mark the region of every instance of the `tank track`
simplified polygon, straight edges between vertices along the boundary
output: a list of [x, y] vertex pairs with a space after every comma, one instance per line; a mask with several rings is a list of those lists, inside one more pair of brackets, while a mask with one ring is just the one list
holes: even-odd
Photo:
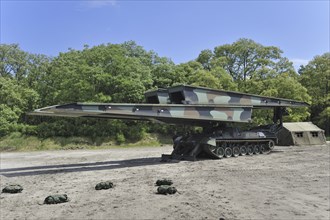
[[263, 140], [257, 139], [241, 139], [243, 140], [237, 139], [234, 140], [230, 139], [216, 139], [216, 146], [205, 144], [203, 147], [204, 152], [208, 154], [211, 157], [215, 159], [219, 159], [223, 158], [243, 156], [247, 155], [260, 154], [266, 154], [270, 152], [270, 151], [274, 149], [275, 144], [274, 140], [270, 139], [261, 139]]

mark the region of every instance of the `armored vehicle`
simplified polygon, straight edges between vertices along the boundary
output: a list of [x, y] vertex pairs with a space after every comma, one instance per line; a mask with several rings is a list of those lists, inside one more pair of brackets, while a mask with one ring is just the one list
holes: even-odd
[[[179, 85], [165, 89], [161, 89], [145, 92], [146, 103], [139, 104], [133, 103], [75, 103], [51, 106], [35, 110], [31, 115], [71, 117], [88, 117], [116, 119], [137, 120], [147, 120], [164, 123], [189, 125], [203, 127], [202, 131], [198, 133], [187, 134], [173, 137], [173, 152], [169, 155], [162, 155], [162, 159], [179, 159], [194, 160], [198, 157], [219, 158], [243, 155], [266, 153], [272, 150], [277, 143], [276, 132], [282, 127], [282, 117], [285, 112], [286, 107], [307, 107], [307, 103], [294, 100], [261, 96], [250, 94], [183, 85]], [[228, 126], [228, 124], [239, 123], [246, 123], [251, 122], [252, 110], [257, 108], [268, 108], [274, 110], [273, 124], [260, 127], [245, 131], [240, 131], [236, 126]]]

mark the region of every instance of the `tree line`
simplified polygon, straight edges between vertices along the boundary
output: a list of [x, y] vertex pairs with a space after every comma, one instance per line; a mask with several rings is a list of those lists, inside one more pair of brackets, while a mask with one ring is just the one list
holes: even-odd
[[[55, 57], [25, 52], [16, 44], [0, 44], [0, 137], [17, 131], [27, 135], [36, 135], [40, 137], [68, 136], [107, 137], [112, 137], [119, 143], [129, 140], [138, 140], [142, 138], [145, 132], [156, 132], [169, 133], [173, 132], [173, 126], [161, 126], [146, 122], [94, 119], [32, 117], [25, 114], [39, 107], [74, 102], [97, 102], [140, 103], [144, 101], [144, 92], [151, 89], [168, 87], [179, 84], [183, 84], [250, 93], [254, 94], [299, 100], [311, 104], [310, 108], [289, 109], [290, 115], [285, 117], [286, 121], [311, 121], [324, 129], [329, 136], [329, 122], [330, 110], [329, 103], [330, 53], [315, 56], [307, 65], [301, 66], [297, 72], [292, 64], [278, 47], [262, 45], [250, 39], [240, 39], [233, 43], [217, 46], [212, 50], [202, 50], [196, 59], [185, 63], [175, 64], [170, 58], [158, 56], [155, 51], [147, 51], [132, 40], [121, 44], [104, 44], [92, 47], [85, 45], [82, 50], [69, 49]], [[263, 124], [271, 122], [272, 117], [269, 112], [255, 111], [254, 118], [254, 124]]]

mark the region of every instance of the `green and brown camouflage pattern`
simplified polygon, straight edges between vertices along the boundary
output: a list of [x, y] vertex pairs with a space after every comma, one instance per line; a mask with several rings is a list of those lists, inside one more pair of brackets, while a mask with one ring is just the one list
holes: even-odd
[[274, 98], [242, 93], [210, 89], [201, 87], [185, 86], [181, 85], [164, 89], [160, 89], [146, 92], [145, 95], [147, 103], [143, 104], [121, 103], [76, 103], [51, 106], [35, 110], [31, 115], [70, 117], [89, 117], [138, 120], [148, 120], [168, 123], [198, 125], [216, 122], [251, 122], [252, 108], [289, 107], [299, 107], [308, 106], [307, 103], [286, 99]]
[[198, 105], [156, 104], [129, 104], [107, 103], [73, 103], [71, 104], [52, 106], [40, 109], [38, 109], [31, 113], [33, 115], [53, 116], [76, 117], [90, 117], [113, 118], [122, 119], [145, 120], [154, 120], [167, 123], [185, 123], [193, 120], [203, 122], [217, 121], [236, 122], [249, 122], [251, 119], [252, 110], [251, 106], [218, 106]]
[[294, 100], [278, 98], [262, 96], [250, 94], [228, 91], [211, 89], [207, 88], [180, 85], [168, 88], [169, 97], [172, 103], [180, 104], [199, 104], [232, 105], [249, 105], [255, 108], [260, 107], [299, 107], [308, 106], [307, 103]]
[[170, 100], [169, 99], [169, 94], [167, 90], [165, 89], [159, 89], [157, 90], [149, 91], [145, 92], [144, 97], [145, 95], [146, 102], [152, 104], [169, 104]]

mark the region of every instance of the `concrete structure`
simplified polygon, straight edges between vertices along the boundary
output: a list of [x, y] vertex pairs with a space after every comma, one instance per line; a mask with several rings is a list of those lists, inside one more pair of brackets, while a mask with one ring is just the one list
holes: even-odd
[[283, 123], [283, 128], [279, 131], [277, 136], [278, 136], [279, 141], [278, 145], [288, 146], [291, 145], [321, 145], [326, 144], [326, 140], [325, 136], [324, 131], [315, 125], [311, 122], [295, 122], [293, 123]]

